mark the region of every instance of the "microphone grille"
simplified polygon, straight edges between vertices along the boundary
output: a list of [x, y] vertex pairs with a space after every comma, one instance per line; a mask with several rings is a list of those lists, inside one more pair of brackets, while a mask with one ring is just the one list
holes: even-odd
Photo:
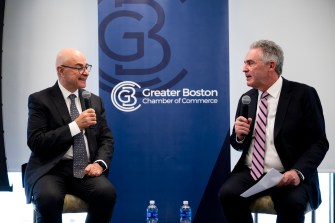
[[91, 95], [91, 93], [90, 92], [85, 90], [85, 91], [82, 92], [82, 97], [85, 99], [90, 99]]
[[250, 96], [246, 95], [245, 94], [242, 98], [242, 104], [246, 105], [250, 104], [251, 100]]

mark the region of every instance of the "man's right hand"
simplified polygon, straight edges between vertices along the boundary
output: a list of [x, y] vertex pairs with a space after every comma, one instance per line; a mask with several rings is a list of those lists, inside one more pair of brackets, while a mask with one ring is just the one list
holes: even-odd
[[81, 113], [75, 120], [77, 124], [80, 129], [81, 130], [82, 130], [89, 127], [89, 126], [96, 125], [96, 114], [94, 109], [90, 108]]
[[250, 125], [252, 121], [252, 119], [250, 118], [246, 119], [245, 117], [241, 116], [239, 116], [235, 121], [235, 132], [238, 140], [241, 141], [245, 138], [245, 136], [249, 134], [250, 130]]

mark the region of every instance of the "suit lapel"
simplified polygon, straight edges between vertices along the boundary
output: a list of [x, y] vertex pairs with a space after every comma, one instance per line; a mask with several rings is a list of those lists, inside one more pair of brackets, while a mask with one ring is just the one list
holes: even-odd
[[254, 128], [256, 117], [257, 108], [258, 96], [258, 90], [254, 89], [253, 90], [252, 92], [251, 90], [249, 97], [250, 95], [251, 101], [249, 105], [249, 109], [248, 114], [249, 112], [249, 117], [253, 118], [252, 119], [252, 122], [250, 128], [251, 129], [253, 130]]
[[78, 92], [79, 99], [81, 104], [82, 110], [83, 112], [86, 108], [83, 97], [82, 98], [82, 93], [84, 90], [83, 89], [79, 89]]
[[[87, 141], [89, 149], [91, 160], [93, 156], [94, 158], [94, 147], [95, 149], [94, 145], [92, 145], [93, 140], [92, 140], [94, 137], [92, 131], [94, 131], [90, 128], [85, 128], [85, 134], [87, 138]], [[82, 91], [83, 93], [84, 89], [79, 89], [78, 92], [79, 97], [82, 109], [83, 112], [86, 108], [87, 109], [85, 104], [84, 99], [82, 96]]]
[[249, 107], [249, 118], [250, 116], [253, 120], [254, 122], [256, 115], [257, 108], [258, 96], [258, 90], [254, 89], [254, 91], [252, 91], [250, 95], [251, 99], [251, 101]]
[[291, 98], [290, 89], [290, 82], [283, 78], [283, 85], [281, 91], [277, 109], [276, 114], [274, 130], [274, 139], [277, 136], [281, 128], [285, 118], [289, 103]]
[[51, 95], [56, 108], [59, 114], [62, 118], [64, 121], [64, 123], [67, 123], [71, 122], [71, 118], [65, 101], [60, 89], [57, 83], [52, 87]]

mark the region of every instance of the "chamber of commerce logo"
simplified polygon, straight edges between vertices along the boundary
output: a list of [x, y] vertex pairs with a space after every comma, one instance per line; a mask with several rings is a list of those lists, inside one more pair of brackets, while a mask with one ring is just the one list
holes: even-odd
[[218, 97], [219, 95], [218, 90], [208, 89], [191, 89], [187, 88], [177, 89], [165, 89], [161, 90], [157, 89], [143, 88], [137, 83], [132, 81], [124, 81], [119, 83], [112, 89], [111, 94], [111, 100], [113, 105], [118, 109], [125, 112], [132, 112], [138, 109], [143, 105], [160, 105], [183, 104], [217, 104], [219, 100]]
[[[173, 1], [169, 2], [169, 8], [162, 1], [154, 0], [113, 0], [109, 1], [99, 1], [99, 89], [105, 92], [111, 93], [111, 101], [115, 108], [124, 112], [133, 112], [143, 107], [166, 106], [181, 104], [217, 104], [219, 99], [218, 89], [191, 89], [192, 84], [185, 78], [192, 73], [195, 78], [203, 78], [202, 68], [206, 67], [206, 72], [217, 72], [216, 68], [212, 68], [211, 62], [201, 65], [197, 64], [207, 55], [207, 50], [202, 50], [197, 57], [189, 56], [199, 44], [185, 44], [185, 40], [189, 39], [195, 42], [193, 33], [200, 32], [196, 26], [185, 30], [185, 23], [180, 23], [173, 12], [165, 9], [179, 7], [179, 15], [182, 16], [185, 9], [186, 0]], [[199, 39], [200, 43], [207, 43], [207, 34]], [[187, 87], [180, 87], [184, 80]], [[204, 76], [204, 80], [211, 76]], [[178, 36], [183, 38], [176, 38], [176, 32]], [[174, 32], [168, 32], [173, 28]]]
[[114, 87], [111, 93], [111, 100], [114, 106], [118, 109], [125, 112], [131, 112], [137, 110], [141, 105], [142, 104], [138, 104], [138, 101], [135, 95], [136, 93], [136, 89], [141, 89], [140, 85], [134, 82], [130, 81], [123, 81], [125, 82], [121, 82]]

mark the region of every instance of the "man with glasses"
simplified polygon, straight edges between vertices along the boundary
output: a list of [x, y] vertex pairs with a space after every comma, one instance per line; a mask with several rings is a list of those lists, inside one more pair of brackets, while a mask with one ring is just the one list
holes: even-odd
[[55, 85], [39, 92], [30, 95], [28, 101], [29, 114], [28, 121], [27, 139], [31, 154], [25, 173], [25, 190], [28, 203], [34, 202], [37, 213], [37, 223], [61, 223], [64, 197], [67, 193], [73, 194], [83, 199], [88, 205], [87, 223], [108, 223], [111, 217], [116, 197], [116, 193], [113, 185], [108, 179], [108, 170], [112, 159], [114, 148], [114, 139], [105, 118], [105, 111], [101, 98], [93, 94], [86, 100], [90, 100], [91, 108], [86, 108], [82, 95], [92, 66], [87, 64], [85, 56], [77, 50], [67, 48], [60, 51], [57, 56], [56, 65], [58, 80]]

